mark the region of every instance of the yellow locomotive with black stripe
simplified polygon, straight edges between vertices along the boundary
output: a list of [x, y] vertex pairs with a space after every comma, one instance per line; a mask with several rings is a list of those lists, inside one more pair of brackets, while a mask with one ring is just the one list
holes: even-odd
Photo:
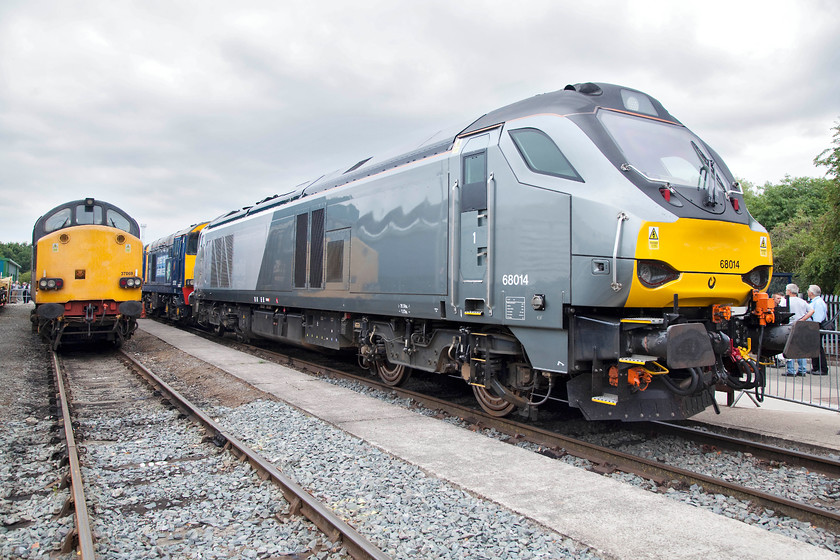
[[36, 306], [31, 317], [33, 328], [56, 349], [66, 343], [104, 340], [119, 346], [136, 330], [136, 318], [141, 315], [142, 258], [143, 252], [137, 222], [122, 210], [106, 202], [88, 198], [66, 203], [54, 208], [37, 220], [33, 230], [33, 254], [32, 275], [33, 297]]

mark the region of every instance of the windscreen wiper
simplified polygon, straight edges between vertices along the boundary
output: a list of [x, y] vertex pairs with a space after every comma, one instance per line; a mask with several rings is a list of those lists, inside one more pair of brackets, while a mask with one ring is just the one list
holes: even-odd
[[[704, 205], [713, 208], [717, 205], [715, 184], [720, 181], [714, 168], [714, 162], [711, 158], [707, 158], [703, 152], [694, 141], [690, 142], [701, 162], [701, 166], [699, 170], [698, 186], [698, 190], [702, 188], [706, 191], [706, 196], [704, 201]], [[711, 186], [709, 184], [709, 177], [712, 177]]]

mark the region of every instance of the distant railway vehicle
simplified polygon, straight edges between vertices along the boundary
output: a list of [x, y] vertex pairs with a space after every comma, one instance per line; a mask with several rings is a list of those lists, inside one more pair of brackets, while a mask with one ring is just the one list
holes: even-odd
[[33, 328], [56, 349], [64, 343], [104, 340], [120, 345], [136, 330], [136, 319], [142, 312], [141, 295], [142, 249], [137, 222], [122, 210], [106, 202], [89, 198], [63, 204], [51, 210], [36, 221], [33, 231], [32, 285], [35, 308], [31, 317]]
[[12, 289], [12, 277], [8, 277], [4, 278], [0, 277], [0, 307], [4, 307], [6, 303], [10, 301]]
[[200, 323], [221, 332], [334, 349], [350, 348], [389, 385], [400, 385], [413, 369], [459, 375], [470, 385], [483, 409], [500, 416], [516, 411], [529, 416], [551, 396], [565, 399], [590, 419], [685, 419], [713, 404], [714, 387], [722, 382], [741, 389], [762, 388], [765, 378], [755, 356], [783, 352], [790, 357], [814, 355], [819, 336], [812, 324], [783, 325], [763, 291], [771, 277], [772, 257], [768, 234], [748, 213], [738, 184], [717, 153], [645, 93], [619, 85], [584, 83], [522, 101], [488, 113], [455, 134], [384, 162], [372, 158], [216, 219], [201, 231], [191, 312]]
[[189, 298], [193, 291], [194, 271], [200, 231], [209, 223], [203, 222], [148, 244], [145, 250], [143, 301], [147, 316], [164, 316], [176, 321], [188, 320], [190, 316]]

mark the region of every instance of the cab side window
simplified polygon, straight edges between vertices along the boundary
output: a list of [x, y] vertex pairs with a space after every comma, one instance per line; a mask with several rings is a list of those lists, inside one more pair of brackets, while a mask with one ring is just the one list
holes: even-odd
[[521, 156], [529, 168], [537, 173], [583, 182], [583, 180], [565, 156], [550, 137], [542, 131], [532, 128], [524, 128], [509, 131], [509, 133]]
[[462, 160], [463, 170], [463, 180], [464, 184], [462, 189], [461, 204], [461, 212], [486, 209], [487, 207], [487, 162], [486, 151], [480, 151], [475, 153], [464, 155]]

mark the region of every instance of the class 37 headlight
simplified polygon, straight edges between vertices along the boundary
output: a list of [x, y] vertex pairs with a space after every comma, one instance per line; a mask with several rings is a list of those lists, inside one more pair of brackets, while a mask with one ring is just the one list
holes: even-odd
[[59, 290], [63, 288], [63, 279], [59, 278], [54, 278], [42, 277], [38, 283], [39, 289], [44, 290]]
[[140, 288], [142, 283], [142, 279], [138, 277], [121, 277], [119, 282], [120, 287], [126, 289], [131, 289]]

